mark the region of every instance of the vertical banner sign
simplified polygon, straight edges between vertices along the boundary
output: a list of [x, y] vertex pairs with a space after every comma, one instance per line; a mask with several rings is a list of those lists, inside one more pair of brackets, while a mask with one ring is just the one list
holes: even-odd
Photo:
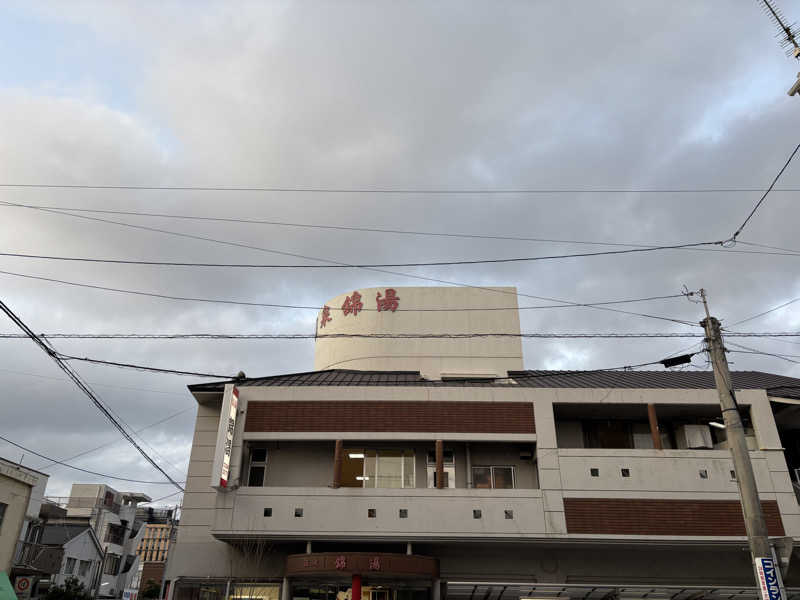
[[782, 600], [781, 586], [775, 560], [771, 558], [757, 557], [755, 561], [756, 570], [758, 578], [758, 584], [762, 600]]
[[235, 428], [239, 402], [239, 391], [233, 384], [226, 385], [221, 408], [211, 480], [211, 486], [218, 489], [228, 488], [232, 452]]
[[231, 394], [230, 406], [225, 434], [224, 451], [220, 476], [220, 487], [227, 487], [230, 464], [238, 403], [238, 397], [239, 393], [236, 387], [233, 387]]

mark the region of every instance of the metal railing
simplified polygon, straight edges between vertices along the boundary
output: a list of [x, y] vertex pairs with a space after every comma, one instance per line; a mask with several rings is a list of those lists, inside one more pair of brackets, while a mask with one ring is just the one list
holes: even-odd
[[59, 573], [64, 552], [63, 548], [58, 546], [48, 546], [31, 542], [17, 542], [14, 559], [14, 565], [37, 570], [44, 573], [50, 574]]

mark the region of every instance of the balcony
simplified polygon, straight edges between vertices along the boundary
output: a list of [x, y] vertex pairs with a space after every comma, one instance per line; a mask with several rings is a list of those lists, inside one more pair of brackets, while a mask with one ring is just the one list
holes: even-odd
[[[334, 538], [404, 540], [441, 539], [508, 539], [544, 535], [546, 527], [542, 492], [538, 489], [428, 489], [424, 488], [394, 489], [266, 487], [241, 488], [229, 496], [228, 507], [214, 510], [213, 536], [223, 540], [260, 539], [315, 539]], [[202, 520], [204, 511], [185, 507], [182, 522], [191, 525], [195, 518]]]
[[59, 573], [64, 552], [62, 547], [50, 546], [28, 542], [18, 542], [16, 547], [14, 559], [14, 569], [31, 570], [39, 573], [54, 574]]

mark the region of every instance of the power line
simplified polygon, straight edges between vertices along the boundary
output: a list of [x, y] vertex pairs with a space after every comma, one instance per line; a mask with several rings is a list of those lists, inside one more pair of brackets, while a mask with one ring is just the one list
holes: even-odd
[[[93, 382], [89, 382], [92, 386], [99, 387], [104, 387], [116, 389], [163, 394], [186, 397], [184, 393], [173, 392], [128, 386], [120, 386]], [[69, 380], [62, 378], [14, 370], [0, 368], [0, 372], [20, 375], [58, 382], [66, 382]], [[5, 334], [8, 338], [21, 339], [29, 339], [21, 334]]]
[[[188, 301], [286, 309], [295, 309], [320, 311], [324, 306], [293, 305], [195, 297], [178, 296], [89, 284], [0, 270], [0, 275], [5, 275], [103, 291], [159, 298], [180, 301]], [[448, 308], [398, 308], [398, 312], [457, 312], [523, 310], [590, 307], [671, 299], [686, 296], [682, 293], [668, 295], [629, 299], [583, 303], [514, 307], [464, 308], [460, 307]], [[361, 311], [374, 312], [378, 310], [364, 307]], [[342, 311], [342, 307], [328, 307], [333, 311]]]
[[65, 361], [73, 360], [90, 363], [117, 367], [164, 374], [214, 378], [221, 379], [234, 379], [229, 375], [224, 375], [187, 371], [169, 369], [119, 362], [86, 357], [79, 357], [58, 353], [59, 358]]
[[177, 491], [165, 496], [163, 496], [154, 500], [149, 501], [151, 502], [138, 503], [137, 506], [144, 506], [142, 505], [152, 504], [171, 497], [181, 493], [183, 493], [179, 491]]
[[789, 165], [797, 152], [800, 150], [800, 144], [798, 144], [785, 163], [773, 180], [742, 224], [739, 227], [728, 241], [735, 242], [741, 232], [751, 219], [773, 188], [775, 184]]
[[182, 486], [177, 482], [146, 453], [105, 405], [87, 383], [83, 381], [78, 373], [68, 365], [52, 347], [33, 332], [4, 302], [0, 299], [0, 309], [37, 345], [47, 354], [90, 399], [101, 412], [139, 452], [146, 460], [172, 483], [176, 488], [183, 490]]
[[[348, 265], [344, 262], [263, 248], [253, 245], [234, 242], [157, 228], [127, 223], [83, 215], [78, 215], [63, 211], [39, 208], [35, 206], [4, 202], [7, 205], [33, 209], [60, 215], [97, 222], [107, 223], [135, 229], [154, 232], [229, 246], [276, 254], [320, 262], [335, 264]], [[379, 268], [363, 267], [363, 270], [449, 285], [528, 298], [577, 306], [579, 303], [560, 299], [533, 295], [520, 292], [512, 292], [495, 288], [474, 285], [421, 275], [417, 275]], [[592, 306], [591, 308], [654, 319], [663, 320], [699, 327], [698, 323], [665, 317], [601, 306]]]
[[[549, 243], [638, 248], [654, 248], [658, 246], [674, 246], [678, 249], [698, 251], [776, 255], [791, 255], [800, 254], [800, 250], [791, 250], [767, 246], [763, 247], [782, 252], [768, 252], [749, 250], [735, 250], [731, 248], [716, 248], [694, 247], [678, 248], [676, 244], [650, 244], [594, 241], [517, 236], [422, 231], [356, 226], [345, 226], [299, 223], [259, 219], [220, 217], [163, 213], [55, 206], [22, 204], [13, 204], [0, 201], [1, 205], [90, 213], [163, 218], [217, 222], [266, 225], [295, 228], [343, 231], [350, 231], [389, 234], [453, 238], [540, 242]], [[754, 246], [763, 246], [755, 243], [739, 242]]]
[[[453, 189], [429, 188], [376, 188], [302, 187], [188, 186], [124, 185], [73, 184], [39, 183], [0, 183], [0, 188], [42, 189], [121, 190], [144, 191], [235, 192], [306, 193], [329, 194], [393, 194], [490, 195], [535, 194], [613, 194], [634, 193], [643, 194], [728, 193], [763, 192], [765, 188], [746, 188], [742, 187], [726, 188], [536, 188], [532, 187], [497, 189], [463, 188]], [[779, 188], [776, 192], [798, 192], [800, 188]]]
[[44, 455], [21, 445], [11, 440], [0, 435], [0, 439], [26, 452], [41, 458], [77, 471], [109, 479], [134, 483], [157, 485], [178, 485], [173, 481], [147, 481], [128, 478], [124, 478], [112, 475], [96, 472], [71, 465], [64, 462]]
[[[703, 338], [703, 333], [685, 332], [546, 332], [522, 333], [476, 332], [474, 333], [412, 333], [408, 334], [396, 333], [342, 333], [320, 334], [299, 333], [277, 334], [188, 333], [45, 333], [39, 334], [42, 339], [108, 339], [131, 340], [290, 340], [355, 338], [360, 339], [463, 339], [495, 337], [547, 339], [577, 339], [660, 338]], [[800, 337], [800, 332], [726, 332], [726, 337], [770, 338], [791, 337]], [[1, 333], [0, 339], [28, 339], [23, 334]], [[68, 359], [82, 360], [77, 357], [60, 355]]]
[[778, 358], [786, 361], [791, 363], [800, 364], [800, 361], [794, 360], [786, 355], [783, 355], [774, 353], [770, 353], [760, 350], [755, 349], [745, 346], [731, 342], [729, 342], [729, 345], [739, 348], [743, 348], [745, 350], [735, 350], [729, 351], [736, 353], [760, 355]]
[[792, 304], [796, 302], [800, 301], [800, 297], [793, 299], [779, 305], [757, 314], [747, 318], [743, 319], [732, 324], [731, 327], [753, 320], [765, 315], [783, 308]]
[[[168, 416], [148, 425], [136, 430], [135, 433], [139, 434], [142, 432], [172, 419], [191, 410], [194, 407], [189, 407]], [[65, 459], [64, 462], [71, 461], [75, 459], [86, 455], [96, 451], [116, 444], [119, 440], [114, 440], [79, 453]], [[58, 463], [52, 461], [41, 466], [36, 470], [42, 470]]]
[[693, 248], [716, 245], [723, 245], [721, 241], [712, 242], [708, 241], [683, 244], [591, 252], [529, 257], [517, 257], [507, 258], [406, 263], [348, 264], [267, 264], [233, 263], [183, 262], [173, 261], [152, 261], [129, 259], [116, 259], [85, 257], [72, 257], [4, 252], [0, 252], [0, 256], [45, 260], [149, 266], [220, 268], [290, 269], [394, 268], [411, 267], [428, 267], [528, 262], [574, 258], [630, 254], [665, 250]]

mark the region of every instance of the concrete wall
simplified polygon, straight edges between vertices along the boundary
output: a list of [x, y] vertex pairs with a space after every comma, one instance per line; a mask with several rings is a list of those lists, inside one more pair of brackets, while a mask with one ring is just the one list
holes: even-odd
[[0, 465], [0, 503], [7, 504], [0, 528], [0, 572], [9, 573], [11, 568], [28, 505], [32, 488], [36, 481], [34, 477], [12, 466]]
[[[351, 290], [326, 302], [332, 319], [320, 328], [321, 312], [317, 320], [317, 333], [321, 335], [341, 333], [389, 333], [393, 334], [498, 332], [503, 333], [519, 333], [520, 329], [515, 287], [485, 289], [448, 287], [395, 287], [400, 304], [397, 312], [376, 312], [376, 293], [385, 295], [386, 287], [358, 289], [365, 310], [355, 315], [344, 315], [341, 308]], [[315, 347], [315, 370], [338, 368], [352, 369], [420, 371], [426, 377], [438, 379], [445, 375], [463, 375], [506, 376], [508, 370], [523, 369], [521, 338], [413, 339], [362, 339], [344, 338], [330, 339], [318, 338]], [[481, 308], [507, 308], [511, 310], [433, 311], [412, 311], [416, 309]]]

